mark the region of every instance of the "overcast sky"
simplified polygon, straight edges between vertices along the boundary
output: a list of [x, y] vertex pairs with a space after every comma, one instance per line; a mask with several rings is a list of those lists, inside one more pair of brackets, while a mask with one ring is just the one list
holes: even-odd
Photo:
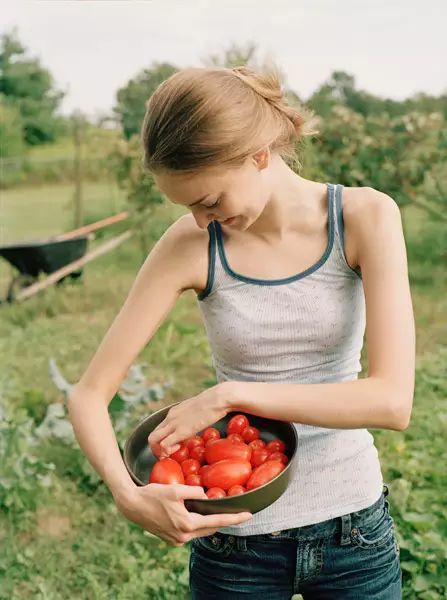
[[91, 115], [111, 110], [117, 89], [154, 61], [168, 61], [179, 67], [203, 64], [202, 58], [213, 53], [221, 54], [233, 42], [244, 44], [253, 41], [258, 45], [258, 57], [271, 56], [286, 73], [288, 86], [305, 99], [336, 70], [344, 70], [355, 76], [357, 87], [385, 97], [402, 99], [420, 91], [436, 95], [447, 90], [447, 39], [446, 28], [447, 2], [443, 0], [147, 0], [140, 1], [73, 0], [2, 0], [0, 12], [0, 34], [17, 26], [19, 38], [33, 56], [37, 56], [52, 73], [59, 88], [68, 92], [61, 109], [65, 114], [77, 107]]

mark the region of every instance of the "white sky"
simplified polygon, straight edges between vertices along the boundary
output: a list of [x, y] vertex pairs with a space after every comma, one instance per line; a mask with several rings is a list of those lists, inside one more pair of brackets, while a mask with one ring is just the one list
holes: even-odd
[[216, 53], [222, 55], [232, 42], [243, 44], [253, 41], [258, 45], [258, 59], [270, 55], [286, 73], [288, 86], [305, 99], [336, 70], [344, 70], [355, 76], [357, 87], [384, 97], [403, 99], [419, 91], [437, 95], [447, 90], [447, 39], [446, 30], [447, 2], [443, 0], [147, 0], [140, 1], [74, 0], [2, 0], [0, 11], [0, 34], [17, 26], [19, 38], [32, 56], [37, 56], [53, 75], [58, 86], [68, 92], [61, 109], [65, 114], [77, 107], [91, 115], [111, 110], [117, 89], [154, 61], [168, 61], [179, 67], [202, 64], [203, 57]]

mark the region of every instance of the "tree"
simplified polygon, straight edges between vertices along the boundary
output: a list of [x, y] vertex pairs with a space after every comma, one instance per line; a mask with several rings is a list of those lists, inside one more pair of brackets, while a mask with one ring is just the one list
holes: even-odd
[[143, 166], [141, 159], [141, 150], [139, 137], [135, 135], [129, 140], [121, 140], [115, 144], [115, 148], [109, 155], [111, 168], [115, 174], [119, 186], [125, 191], [129, 207], [130, 216], [129, 221], [130, 227], [136, 231], [140, 245], [143, 260], [147, 255], [151, 238], [151, 230], [153, 226], [153, 216], [157, 206], [166, 201], [156, 186], [152, 175]]
[[440, 112], [447, 118], [447, 92], [438, 97], [434, 97], [423, 93], [419, 93], [403, 101], [398, 101], [388, 98], [379, 97], [362, 90], [357, 89], [354, 76], [343, 71], [334, 71], [326, 81], [311, 95], [305, 103], [321, 117], [329, 117], [334, 106], [343, 106], [363, 116], [381, 115], [386, 114], [390, 117], [399, 117], [414, 111], [427, 114], [435, 112]]
[[301, 102], [300, 98], [292, 89], [288, 88], [286, 82], [287, 78], [284, 70], [280, 68], [271, 55], [267, 54], [263, 60], [259, 59], [256, 55], [257, 51], [257, 45], [253, 42], [249, 42], [245, 45], [241, 45], [234, 43], [225, 51], [222, 56], [214, 54], [202, 59], [203, 64], [208, 67], [218, 67], [233, 68], [244, 65], [249, 67], [261, 73], [265, 73], [271, 70], [276, 71], [279, 75], [286, 98], [290, 104], [298, 106]]
[[16, 107], [7, 105], [5, 102], [4, 98], [0, 93], [0, 158], [19, 156], [23, 151], [23, 123], [20, 113]]
[[334, 71], [326, 82], [323, 83], [312, 95], [306, 103], [322, 117], [327, 117], [331, 112], [333, 106], [340, 105], [344, 106], [355, 112], [364, 116], [371, 115], [378, 115], [385, 113], [391, 116], [404, 115], [407, 111], [407, 107], [401, 102], [395, 101], [391, 99], [385, 99], [356, 88], [355, 80], [354, 76], [343, 71]]
[[27, 144], [34, 145], [54, 141], [61, 130], [63, 119], [55, 114], [58, 107], [65, 93], [55, 90], [53, 79], [49, 71], [42, 67], [38, 59], [28, 58], [24, 55], [26, 51], [18, 39], [15, 29], [12, 33], [6, 33], [0, 39], [0, 93], [4, 95], [5, 104], [16, 107], [22, 117], [24, 137]]
[[203, 64], [208, 67], [216, 67], [233, 68], [239, 66], [246, 65], [257, 70], [263, 70], [263, 68], [256, 56], [257, 48], [256, 44], [252, 42], [248, 42], [245, 46], [234, 43], [221, 55], [213, 54], [202, 59]]
[[440, 112], [443, 114], [445, 119], [447, 119], [447, 88], [441, 95], [437, 97], [422, 93], [418, 93], [404, 101], [405, 102], [408, 113], [410, 110], [423, 112], [427, 113]]
[[314, 156], [316, 171], [327, 181], [336, 181], [347, 186], [372, 187], [389, 194], [402, 208], [411, 204], [416, 205], [435, 217], [445, 222], [447, 190], [446, 172], [444, 156], [447, 150], [447, 139], [445, 121], [442, 113], [425, 114], [421, 112], [412, 111], [402, 116], [391, 117], [387, 114], [364, 116], [342, 105], [334, 105], [329, 116], [323, 120], [322, 136], [314, 142], [316, 150]]
[[125, 137], [129, 139], [140, 131], [146, 108], [146, 102], [158, 86], [160, 84], [177, 71], [177, 68], [168, 63], [154, 63], [149, 69], [145, 69], [134, 78], [129, 81], [125, 87], [119, 89], [117, 93], [117, 105], [113, 108], [122, 126]]

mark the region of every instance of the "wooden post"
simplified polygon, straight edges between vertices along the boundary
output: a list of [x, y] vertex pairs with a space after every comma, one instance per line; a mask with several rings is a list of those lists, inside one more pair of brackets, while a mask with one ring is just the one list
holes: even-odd
[[74, 154], [74, 173], [75, 181], [74, 204], [74, 227], [82, 227], [84, 220], [83, 193], [82, 170], [82, 155], [83, 133], [83, 119], [82, 114], [77, 110], [73, 115], [73, 132]]

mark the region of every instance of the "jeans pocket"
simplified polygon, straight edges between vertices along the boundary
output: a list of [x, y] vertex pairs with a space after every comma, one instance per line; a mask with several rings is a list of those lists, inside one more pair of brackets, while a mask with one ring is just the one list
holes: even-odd
[[192, 539], [192, 545], [195, 550], [198, 549], [210, 553], [219, 555], [228, 553], [228, 550], [231, 549], [234, 539], [234, 537], [217, 532], [208, 536], [197, 537]]
[[386, 544], [392, 540], [394, 545], [394, 522], [390, 514], [385, 502], [382, 508], [378, 509], [374, 514], [369, 516], [364, 522], [360, 520], [352, 530], [350, 535], [352, 543], [357, 546], [364, 549], [371, 549], [380, 547]]

